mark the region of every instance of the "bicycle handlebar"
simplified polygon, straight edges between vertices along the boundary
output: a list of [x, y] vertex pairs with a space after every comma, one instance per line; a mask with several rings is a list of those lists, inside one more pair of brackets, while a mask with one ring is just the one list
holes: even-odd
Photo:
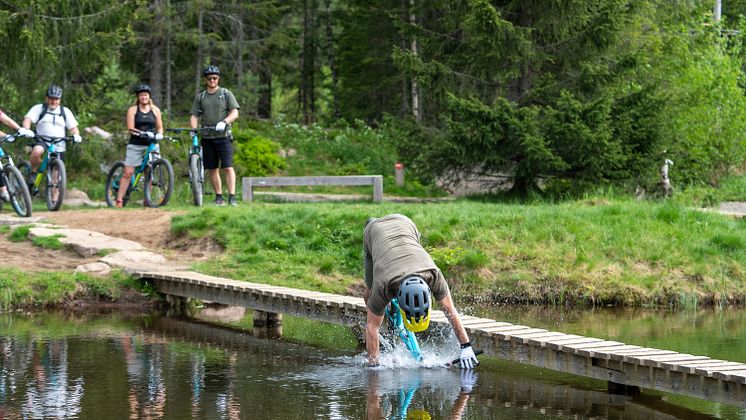
[[196, 128], [196, 129], [180, 127], [181, 128], [167, 128], [165, 131], [178, 133], [194, 131], [199, 132], [214, 130], [215, 126], [203, 126], [205, 127]]

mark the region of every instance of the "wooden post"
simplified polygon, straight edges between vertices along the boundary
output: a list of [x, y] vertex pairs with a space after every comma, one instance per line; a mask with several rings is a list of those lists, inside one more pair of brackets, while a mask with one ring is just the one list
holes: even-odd
[[253, 319], [254, 329], [254, 335], [259, 338], [278, 338], [282, 336], [282, 314], [255, 310]]
[[242, 198], [244, 201], [253, 202], [253, 178], [249, 177], [242, 177]]
[[376, 202], [382, 202], [383, 198], [383, 180], [382, 176], [376, 176], [373, 180], [373, 201]]

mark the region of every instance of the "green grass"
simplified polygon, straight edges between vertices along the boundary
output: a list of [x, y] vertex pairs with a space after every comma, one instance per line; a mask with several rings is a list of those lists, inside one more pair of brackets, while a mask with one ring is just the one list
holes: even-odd
[[209, 236], [225, 247], [225, 252], [210, 261], [195, 263], [194, 268], [212, 275], [328, 292], [343, 293], [362, 284], [362, 230], [365, 219], [391, 213], [402, 213], [412, 218], [421, 230], [423, 243], [446, 276], [458, 298], [471, 298], [490, 301], [537, 302], [556, 304], [682, 305], [721, 304], [746, 301], [746, 273], [746, 225], [744, 221], [688, 209], [677, 204], [627, 200], [595, 199], [555, 204], [507, 204], [466, 201], [424, 204], [321, 203], [317, 204], [263, 204], [243, 205], [236, 208], [204, 208], [174, 218], [172, 228], [176, 233], [198, 237]]
[[45, 237], [34, 237], [32, 240], [32, 244], [39, 247], [46, 249], [52, 249], [57, 250], [62, 249], [65, 245], [58, 239], [63, 237], [63, 235], [59, 234], [49, 236]]
[[140, 282], [118, 271], [107, 277], [98, 277], [80, 273], [50, 272], [27, 273], [13, 268], [0, 268], [0, 309], [5, 310], [16, 307], [39, 306], [51, 306], [58, 305], [75, 298], [97, 298], [105, 300], [115, 300], [120, 298], [125, 291], [129, 289], [141, 291], [147, 291], [147, 287]]

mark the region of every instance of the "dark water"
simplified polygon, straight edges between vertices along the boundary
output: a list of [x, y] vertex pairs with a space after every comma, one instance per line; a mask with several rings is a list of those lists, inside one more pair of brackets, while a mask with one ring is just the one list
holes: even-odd
[[[0, 315], [0, 418], [75, 418], [94, 419], [185, 418], [302, 419], [428, 418], [499, 419], [568, 418], [697, 419], [717, 418], [746, 419], [744, 409], [692, 399], [653, 393], [633, 397], [606, 394], [604, 383], [487, 359], [475, 373], [443, 368], [411, 368], [367, 369], [362, 353], [342, 353], [276, 340], [257, 339], [248, 334], [198, 323], [147, 315], [71, 315], [49, 314], [14, 315]], [[695, 340], [694, 348], [729, 347], [725, 335], [734, 340], [733, 349], [746, 349], [744, 312], [725, 316], [714, 313], [696, 313], [691, 318], [675, 316], [671, 319], [641, 312], [611, 315], [604, 313], [568, 313], [502, 309], [501, 318], [513, 317], [512, 321], [551, 328], [557, 317], [568, 327], [594, 331], [601, 324], [615, 324], [619, 339], [628, 336], [656, 343], [684, 344]]]

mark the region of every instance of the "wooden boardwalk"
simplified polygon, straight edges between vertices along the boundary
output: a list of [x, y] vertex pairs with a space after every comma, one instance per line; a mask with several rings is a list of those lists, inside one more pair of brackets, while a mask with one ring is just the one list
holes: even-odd
[[[746, 364], [710, 358], [706, 356], [683, 354], [668, 350], [649, 348], [596, 338], [563, 333], [470, 316], [462, 316], [462, 322], [476, 348], [482, 348], [486, 355], [558, 371], [606, 381], [613, 387], [617, 385], [652, 389], [746, 407]], [[157, 291], [164, 294], [241, 306], [265, 312], [283, 314], [345, 325], [363, 325], [366, 311], [361, 298], [232, 280], [189, 272], [134, 272], [135, 276], [153, 281]], [[446, 327], [448, 323], [442, 311], [433, 311], [431, 318], [434, 327]]]

